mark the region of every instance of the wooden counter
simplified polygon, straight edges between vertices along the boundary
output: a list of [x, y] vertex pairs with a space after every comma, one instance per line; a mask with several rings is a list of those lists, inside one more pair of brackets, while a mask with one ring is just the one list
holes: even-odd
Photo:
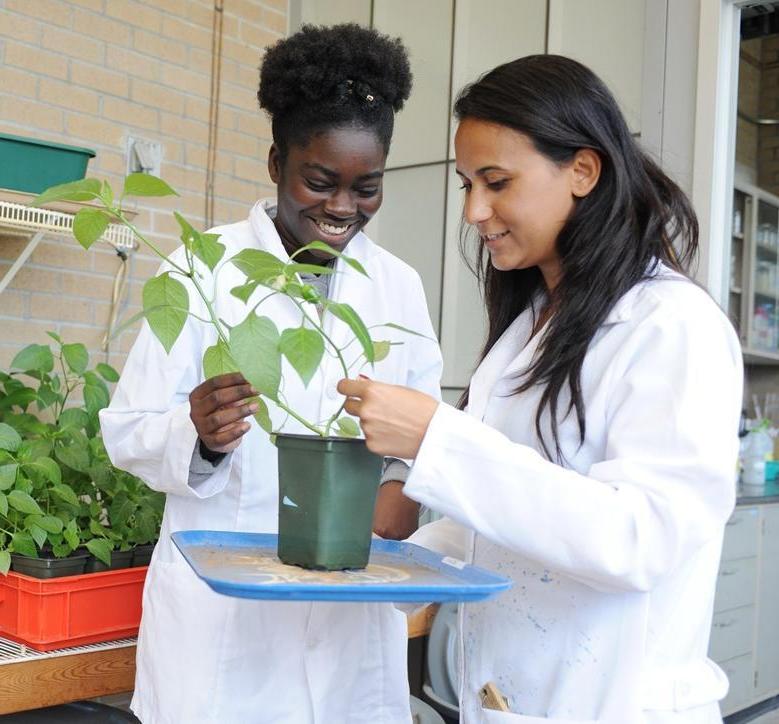
[[[5, 663], [0, 659], [0, 714], [9, 713], [131, 691], [134, 686], [136, 645], [130, 643], [120, 647], [84, 652], [66, 650], [50, 655]], [[408, 618], [409, 638], [416, 638], [427, 634], [438, 606], [431, 604]]]

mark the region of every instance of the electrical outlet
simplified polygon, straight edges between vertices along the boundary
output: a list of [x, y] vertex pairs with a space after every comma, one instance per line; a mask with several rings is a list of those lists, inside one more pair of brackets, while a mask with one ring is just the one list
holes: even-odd
[[147, 173], [158, 177], [161, 175], [162, 143], [133, 136], [128, 136], [126, 146], [127, 174], [134, 173]]

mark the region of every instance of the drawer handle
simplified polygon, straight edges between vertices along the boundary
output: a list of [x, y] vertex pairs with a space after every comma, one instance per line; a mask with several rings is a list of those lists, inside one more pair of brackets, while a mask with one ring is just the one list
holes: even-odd
[[743, 520], [743, 518], [731, 518], [726, 524], [726, 526], [734, 526], [741, 523]]
[[723, 570], [720, 572], [720, 576], [723, 577], [728, 577], [734, 575], [735, 575], [739, 572], [737, 568], [736, 570]]
[[733, 625], [737, 622], [734, 618], [726, 622], [713, 624], [717, 628], [718, 628], [722, 629], [727, 628]]

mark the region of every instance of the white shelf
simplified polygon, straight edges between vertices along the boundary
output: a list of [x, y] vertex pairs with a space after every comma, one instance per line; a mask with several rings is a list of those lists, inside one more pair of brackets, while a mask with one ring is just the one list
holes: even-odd
[[[43, 232], [49, 234], [72, 236], [73, 220], [77, 211], [82, 208], [98, 208], [85, 204], [59, 204], [44, 208], [33, 207], [26, 205], [36, 196], [0, 189], [0, 231], [19, 231], [27, 233]], [[133, 251], [137, 246], [131, 230], [120, 224], [110, 224], [101, 240], [125, 251]]]
[[[95, 205], [69, 202], [57, 202], [42, 208], [28, 206], [36, 195], [4, 189], [0, 189], [0, 233], [28, 236], [30, 240], [0, 281], [0, 294], [5, 289], [25, 262], [31, 255], [44, 236], [49, 235], [72, 236], [73, 221], [77, 212], [83, 208], [100, 208]], [[99, 241], [110, 244], [119, 253], [124, 255], [137, 249], [137, 243], [131, 230], [124, 225], [111, 223]], [[133, 212], [126, 214], [129, 219], [135, 216]]]
[[136, 645], [138, 639], [134, 638], [122, 639], [100, 643], [77, 646], [58, 649], [47, 652], [39, 652], [25, 645], [0, 637], [0, 666], [35, 659], [43, 659], [66, 655], [79, 654], [102, 650], [127, 647]]

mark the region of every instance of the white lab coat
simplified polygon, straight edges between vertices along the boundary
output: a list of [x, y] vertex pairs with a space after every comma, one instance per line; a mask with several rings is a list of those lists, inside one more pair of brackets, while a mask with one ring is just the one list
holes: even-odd
[[[213, 475], [193, 488], [187, 478], [197, 435], [189, 415], [188, 393], [203, 381], [202, 354], [216, 340], [212, 328], [190, 318], [169, 356], [144, 323], [109, 407], [101, 413], [101, 427], [112, 463], [141, 477], [153, 488], [167, 493], [163, 524], [146, 582], [137, 659], [136, 689], [131, 708], [145, 724], [361, 724], [367, 721], [391, 724], [410, 722], [406, 661], [407, 618], [389, 604], [250, 601], [215, 594], [197, 578], [170, 540], [170, 533], [184, 529], [277, 532], [277, 451], [255, 421], [238, 449], [217, 466]], [[371, 280], [339, 261], [331, 283], [330, 298], [353, 305], [368, 326], [394, 322], [434, 338], [420, 278], [415, 271], [359, 233], [346, 252], [363, 264]], [[373, 338], [404, 342], [366, 374], [374, 378], [412, 386], [438, 397], [441, 360], [437, 343], [389, 329], [374, 329]], [[306, 390], [296, 373], [285, 361], [284, 392], [291, 407], [311, 420], [325, 419], [343, 401], [334, 386], [344, 376], [337, 361], [328, 356]], [[246, 248], [266, 249], [283, 260], [288, 258], [266, 209], [271, 202], [257, 203], [246, 221], [216, 229], [227, 248], [225, 259]], [[246, 279], [233, 266], [226, 263], [218, 274], [216, 313], [229, 324], [239, 323], [248, 308], [229, 293]], [[299, 325], [300, 315], [290, 300], [277, 295], [263, 304], [259, 312], [272, 318], [280, 329]], [[326, 329], [341, 346], [352, 337], [346, 324], [326, 314]], [[289, 419], [285, 432], [306, 432]], [[356, 343], [349, 347], [348, 363], [360, 353]], [[268, 292], [260, 287], [250, 305]], [[277, 426], [284, 417], [273, 415]]]
[[[473, 375], [467, 414], [441, 404], [434, 415], [405, 488], [406, 494], [447, 516], [415, 533], [413, 542], [461, 556], [514, 580], [512, 589], [490, 601], [461, 607], [461, 717], [465, 723], [596, 722], [612, 724], [709, 724], [720, 721], [717, 702], [728, 690], [725, 675], [707, 657], [716, 576], [725, 523], [734, 506], [738, 422], [742, 388], [742, 366], [738, 341], [727, 319], [704, 291], [663, 267], [655, 280], [641, 282], [620, 299], [591, 343], [580, 378], [586, 410], [586, 436], [582, 446], [573, 415], [560, 424], [560, 440], [568, 465], [555, 465], [540, 454], [534, 423], [540, 389], [513, 396], [518, 372], [528, 367], [541, 335], [530, 340], [530, 312], [519, 315]], [[482, 710], [476, 691], [493, 680], [509, 699], [512, 714]]]

